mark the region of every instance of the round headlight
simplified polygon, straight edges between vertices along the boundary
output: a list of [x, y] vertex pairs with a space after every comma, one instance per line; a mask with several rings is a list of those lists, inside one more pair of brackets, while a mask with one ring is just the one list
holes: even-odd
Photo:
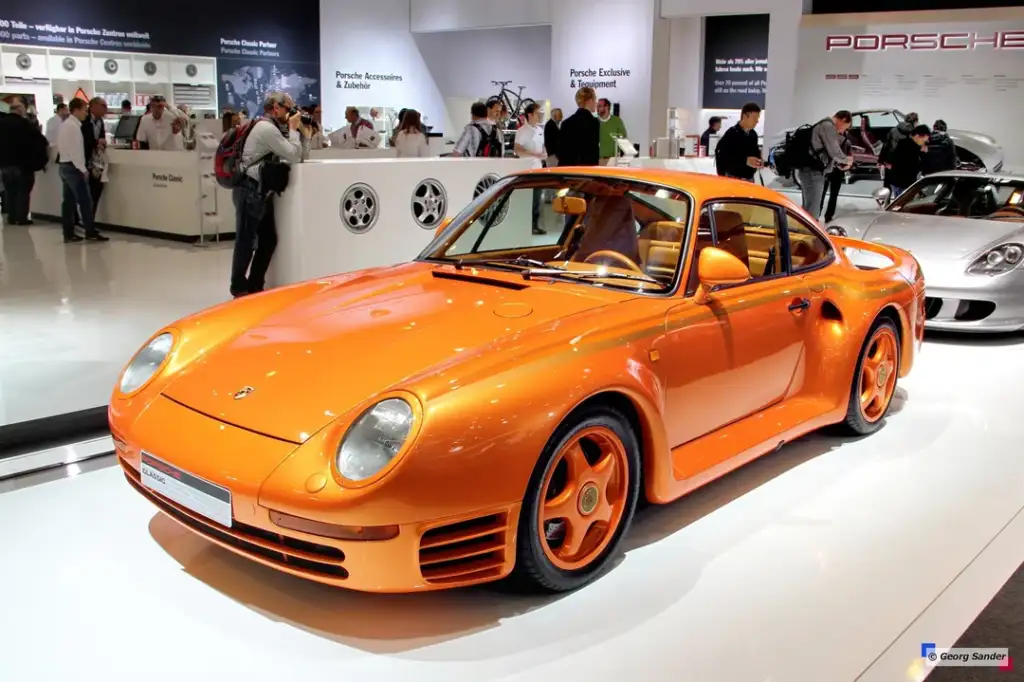
[[174, 338], [171, 333], [162, 333], [153, 339], [136, 354], [122, 373], [119, 389], [123, 394], [132, 393], [146, 384], [159, 370], [166, 360], [173, 346]]
[[411, 407], [404, 399], [392, 398], [381, 401], [363, 413], [349, 429], [343, 438], [337, 454], [337, 470], [343, 478], [354, 481], [370, 478], [387, 467], [398, 454], [405, 443], [413, 427], [414, 415]]
[[833, 225], [825, 229], [827, 233], [833, 236], [842, 237], [846, 237], [847, 233], [845, 229], [837, 225]]
[[1024, 256], [1024, 248], [1016, 244], [1011, 244], [1004, 247], [1003, 255], [1006, 261], [1011, 264], [1016, 264], [1020, 262]]
[[987, 262], [989, 266], [997, 266], [1001, 264], [1004, 260], [1004, 256], [1002, 252], [998, 250], [993, 250], [988, 253], [986, 257]]

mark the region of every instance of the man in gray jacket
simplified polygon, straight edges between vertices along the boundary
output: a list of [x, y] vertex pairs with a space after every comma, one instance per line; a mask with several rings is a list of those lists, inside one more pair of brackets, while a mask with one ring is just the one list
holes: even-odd
[[818, 122], [813, 128], [810, 135], [811, 145], [810, 153], [811, 167], [796, 169], [796, 177], [800, 184], [802, 193], [802, 207], [816, 219], [820, 214], [827, 175], [837, 168], [844, 170], [850, 167], [853, 161], [852, 157], [843, 152], [841, 145], [841, 137], [852, 123], [852, 114], [846, 110], [840, 110], [831, 117]]

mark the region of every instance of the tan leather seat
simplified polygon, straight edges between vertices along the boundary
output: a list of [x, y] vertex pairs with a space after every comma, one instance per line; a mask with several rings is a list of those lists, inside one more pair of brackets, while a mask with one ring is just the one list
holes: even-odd
[[681, 251], [678, 247], [653, 245], [649, 250], [646, 265], [646, 270], [651, 276], [667, 280], [672, 280], [679, 265]]
[[653, 246], [680, 249], [684, 232], [683, 226], [678, 223], [669, 221], [659, 221], [650, 223], [641, 229], [638, 235], [639, 249], [641, 262], [646, 264], [649, 258], [648, 253]]
[[749, 270], [750, 266], [749, 250], [746, 239], [745, 224], [742, 216], [736, 212], [725, 210], [715, 210], [715, 224], [717, 235], [717, 247], [732, 254], [742, 262]]

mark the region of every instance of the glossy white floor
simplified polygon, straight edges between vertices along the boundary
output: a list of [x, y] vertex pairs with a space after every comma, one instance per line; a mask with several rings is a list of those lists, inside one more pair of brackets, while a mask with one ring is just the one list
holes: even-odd
[[761, 460], [673, 505], [647, 510], [638, 518], [618, 566], [592, 586], [560, 598], [521, 598], [490, 589], [398, 596], [365, 595], [336, 590], [277, 574], [211, 546], [158, 514], [111, 468], [0, 495], [0, 536], [3, 540], [0, 679], [44, 682], [102, 675], [105, 680], [281, 680], [322, 676], [353, 680], [486, 681], [584, 680], [834, 682], [920, 680], [917, 657], [922, 640], [949, 646], [1024, 558], [1024, 460], [1019, 455], [1024, 379], [1024, 338], [929, 340], [914, 374], [903, 383], [895, 408], [881, 432], [855, 442], [812, 436]]
[[64, 245], [59, 227], [52, 224], [32, 227], [10, 226], [0, 227], [0, 426], [105, 405], [122, 365], [150, 335], [168, 322], [228, 298], [231, 243], [200, 249], [190, 245], [110, 234], [111, 241], [103, 244], [84, 243]]

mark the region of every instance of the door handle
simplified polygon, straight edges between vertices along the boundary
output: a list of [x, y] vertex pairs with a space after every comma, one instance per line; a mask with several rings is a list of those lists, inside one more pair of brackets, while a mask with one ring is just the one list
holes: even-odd
[[807, 298], [802, 298], [793, 303], [788, 306], [789, 311], [793, 312], [797, 312], [805, 310], [810, 307], [810, 302]]

